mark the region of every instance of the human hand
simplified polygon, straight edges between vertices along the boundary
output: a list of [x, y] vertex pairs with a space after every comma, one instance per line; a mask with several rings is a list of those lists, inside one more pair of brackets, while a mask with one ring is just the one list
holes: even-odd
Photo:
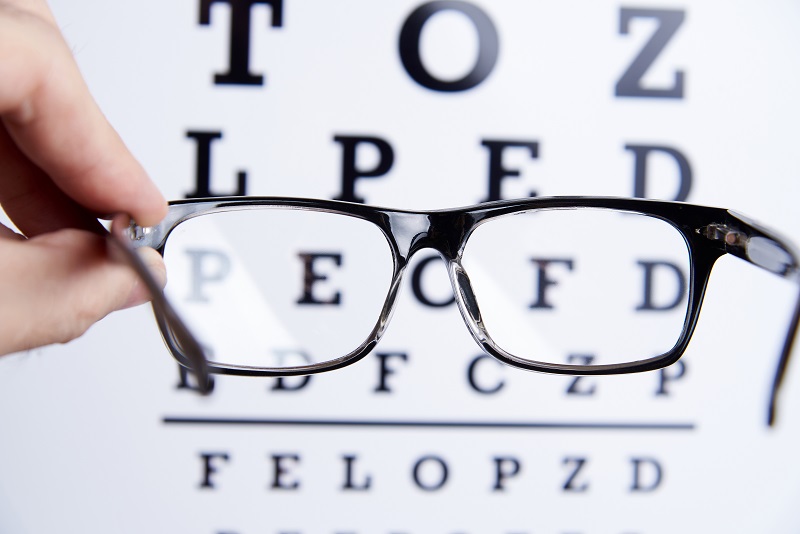
[[[44, 0], [0, 0], [0, 205], [22, 234], [0, 226], [0, 355], [58, 342], [66, 342], [82, 334], [89, 326], [112, 311], [147, 301], [150, 296], [131, 269], [106, 248], [105, 231], [97, 220], [98, 214], [128, 213], [141, 225], [154, 225], [167, 213], [165, 200], [97, 107]], [[166, 278], [159, 254], [147, 248], [143, 258], [157, 277]]]

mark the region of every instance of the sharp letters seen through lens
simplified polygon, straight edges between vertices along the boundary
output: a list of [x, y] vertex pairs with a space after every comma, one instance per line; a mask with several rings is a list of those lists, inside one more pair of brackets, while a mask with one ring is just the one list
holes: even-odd
[[206, 349], [210, 362], [234, 366], [285, 368], [333, 361], [359, 349], [377, 327], [391, 284], [393, 272], [392, 253], [386, 238], [377, 226], [358, 218], [324, 212], [272, 208], [266, 209], [222, 212], [195, 217], [176, 226], [163, 253], [170, 277], [166, 292]]
[[529, 362], [566, 363], [569, 354], [592, 354], [595, 364], [614, 364], [627, 363], [659, 356], [673, 348], [679, 340], [688, 312], [688, 283], [691, 271], [690, 255], [685, 239], [673, 225], [661, 219], [639, 214], [589, 208], [569, 210], [536, 210], [487, 220], [475, 229], [464, 250], [462, 264], [470, 280], [486, 331], [492, 342], [510, 357]]

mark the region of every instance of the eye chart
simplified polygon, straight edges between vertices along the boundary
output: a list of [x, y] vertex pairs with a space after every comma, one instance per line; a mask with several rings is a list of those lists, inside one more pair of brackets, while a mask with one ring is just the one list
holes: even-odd
[[[502, 366], [481, 353], [459, 318], [441, 261], [432, 253], [420, 253], [410, 265], [391, 327], [373, 354], [351, 367], [325, 375], [277, 379], [217, 377], [213, 396], [197, 396], [164, 347], [148, 307], [113, 314], [73, 343], [0, 359], [0, 532], [86, 532], [228, 534], [650, 534], [684, 532], [798, 532], [796, 503], [800, 493], [800, 375], [797, 360], [788, 369], [775, 427], [766, 426], [767, 405], [780, 350], [797, 294], [796, 286], [728, 256], [715, 266], [697, 331], [683, 359], [665, 370], [637, 375], [580, 378], [534, 374]], [[800, 242], [798, 134], [800, 81], [800, 7], [794, 2], [616, 2], [197, 0], [119, 2], [53, 0], [52, 8], [98, 103], [168, 198], [262, 195], [339, 199], [397, 208], [435, 209], [515, 197], [566, 195], [634, 196], [715, 205], [740, 211]], [[573, 269], [566, 255], [558, 262], [529, 264], [531, 284], [518, 288], [534, 302], [552, 303]], [[307, 257], [306, 269], [320, 278], [306, 297], [321, 301], [348, 290], [335, 285], [336, 257]], [[592, 340], [576, 336], [563, 361], [586, 365], [594, 359]], [[645, 278], [657, 267], [644, 265], [629, 284], [645, 303], [650, 293]], [[587, 240], [603, 240], [587, 228]], [[597, 312], [599, 326], [611, 317]]]

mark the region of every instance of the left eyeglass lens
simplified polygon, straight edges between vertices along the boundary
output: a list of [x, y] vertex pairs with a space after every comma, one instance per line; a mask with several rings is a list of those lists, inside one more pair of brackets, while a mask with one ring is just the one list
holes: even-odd
[[393, 260], [389, 244], [380, 229], [368, 221], [350, 216], [326, 212], [269, 207], [213, 213], [192, 218], [178, 225], [169, 236], [163, 253], [169, 277], [165, 291], [205, 349], [210, 362], [225, 365], [265, 368], [282, 368], [323, 363], [349, 354], [367, 340], [378, 322], [392, 280]]
[[675, 346], [683, 330], [689, 306], [688, 291], [692, 271], [689, 250], [681, 233], [668, 222], [651, 216], [605, 209], [584, 208], [559, 210], [548, 209], [534, 210], [488, 220], [479, 226], [470, 237], [463, 253], [462, 264], [470, 279], [486, 331], [499, 349], [525, 362], [560, 364], [586, 362], [585, 356], [592, 356], [594, 364], [624, 364], [660, 356]]

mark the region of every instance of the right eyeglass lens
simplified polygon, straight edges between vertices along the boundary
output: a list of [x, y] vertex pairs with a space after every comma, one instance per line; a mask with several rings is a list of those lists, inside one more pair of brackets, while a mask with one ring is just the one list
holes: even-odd
[[392, 281], [393, 259], [388, 242], [378, 227], [363, 219], [329, 212], [270, 207], [201, 215], [179, 224], [169, 236], [164, 252], [168, 275], [166, 293], [205, 349], [209, 362], [226, 365], [265, 368], [282, 368], [323, 363], [348, 355], [368, 339], [379, 320]]
[[592, 364], [615, 364], [635, 362], [664, 354], [674, 346], [680, 337], [688, 311], [688, 295], [691, 265], [689, 249], [681, 233], [668, 222], [647, 215], [594, 208], [536, 210], [490, 219], [475, 229], [464, 250], [462, 264], [470, 279], [487, 333], [498, 347], [517, 358], [528, 361], [560, 364], [588, 362], [584, 356], [593, 356]]

